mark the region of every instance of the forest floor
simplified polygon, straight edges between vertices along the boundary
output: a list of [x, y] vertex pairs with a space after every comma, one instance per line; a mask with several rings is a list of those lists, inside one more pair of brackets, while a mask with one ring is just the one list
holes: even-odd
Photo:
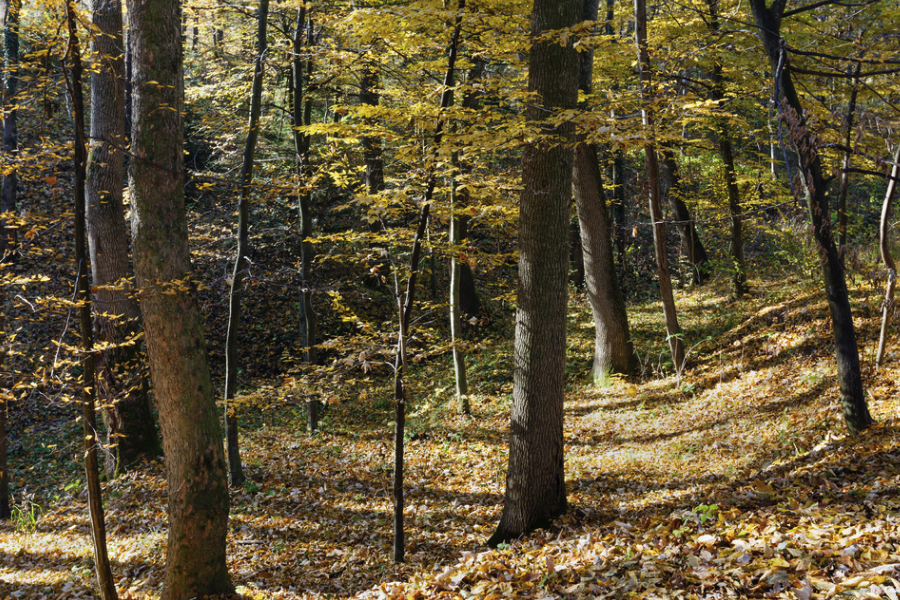
[[[569, 379], [565, 422], [567, 491], [571, 510], [553, 526], [492, 551], [483, 545], [498, 521], [504, 488], [511, 365], [511, 340], [489, 343], [469, 356], [473, 416], [458, 415], [452, 396], [447, 357], [426, 360], [414, 370], [406, 478], [407, 563], [391, 562], [391, 408], [387, 380], [358, 397], [329, 405], [320, 434], [305, 434], [305, 412], [281, 381], [256, 382], [245, 394], [243, 450], [248, 482], [233, 493], [228, 542], [229, 567], [239, 593], [246, 598], [613, 598], [898, 598], [900, 590], [900, 424], [898, 420], [899, 351], [889, 354], [887, 367], [875, 372], [872, 359], [879, 318], [875, 289], [855, 304], [868, 399], [876, 424], [855, 439], [847, 436], [841, 419], [827, 307], [816, 287], [780, 277], [777, 281], [755, 281], [751, 296], [737, 303], [717, 284], [679, 292], [678, 301], [691, 350], [689, 367], [681, 379], [656, 372], [664, 356], [658, 303], [631, 307], [632, 328], [642, 354], [643, 374], [598, 387], [584, 381], [593, 338], [589, 312], [581, 299], [571, 304]], [[0, 525], [0, 597], [20, 600], [93, 598], [94, 586], [85, 494], [74, 466], [80, 424], [36, 419], [27, 431], [34, 449], [13, 454], [11, 461], [28, 461], [33, 504], [24, 503], [26, 484], [20, 482], [16, 520]], [[121, 599], [158, 597], [165, 558], [166, 526], [164, 465], [154, 461], [103, 485], [110, 553]]]

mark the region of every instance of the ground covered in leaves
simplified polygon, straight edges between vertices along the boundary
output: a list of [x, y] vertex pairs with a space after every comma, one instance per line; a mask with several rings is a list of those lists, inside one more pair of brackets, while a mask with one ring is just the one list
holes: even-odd
[[[846, 436], [841, 422], [827, 308], [813, 286], [758, 281], [750, 298], [735, 303], [714, 286], [679, 294], [679, 305], [693, 343], [689, 367], [683, 378], [661, 376], [660, 310], [654, 303], [634, 307], [632, 318], [644, 373], [597, 388], [582, 379], [591, 348], [589, 312], [579, 299], [573, 303], [570, 322], [570, 381], [566, 409], [566, 474], [571, 511], [554, 526], [492, 551], [483, 546], [498, 520], [504, 487], [511, 351], [508, 340], [469, 356], [473, 416], [458, 415], [451, 397], [446, 359], [427, 360], [413, 372], [413, 404], [407, 455], [407, 564], [391, 563], [391, 410], [388, 381], [378, 383], [366, 394], [329, 405], [321, 434], [305, 434], [303, 407], [283, 381], [258, 382], [245, 393], [244, 461], [249, 481], [233, 493], [228, 549], [230, 569], [239, 593], [248, 598], [628, 598], [897, 598], [900, 593], [900, 428], [897, 421], [897, 357], [877, 373], [870, 365], [878, 314], [865, 300], [857, 303], [868, 399], [877, 424], [855, 439]], [[85, 494], [78, 478], [50, 461], [28, 472], [41, 487], [30, 503], [20, 500], [14, 522], [0, 525], [0, 597], [22, 600], [92, 598], [94, 586]], [[156, 598], [162, 581], [166, 533], [164, 465], [156, 461], [104, 485], [111, 557], [121, 598]], [[35, 443], [54, 447], [58, 463], [77, 456], [78, 425], [52, 419], [30, 425]]]

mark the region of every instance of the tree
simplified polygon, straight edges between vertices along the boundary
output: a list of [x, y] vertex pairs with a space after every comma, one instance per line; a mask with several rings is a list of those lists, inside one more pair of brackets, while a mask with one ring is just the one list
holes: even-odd
[[110, 475], [146, 456], [157, 456], [161, 451], [147, 392], [147, 385], [138, 346], [133, 339], [139, 329], [139, 306], [129, 283], [131, 275], [123, 202], [125, 137], [124, 132], [124, 77], [121, 0], [93, 0], [92, 23], [96, 29], [90, 46], [98, 65], [91, 77], [91, 102], [90, 137], [92, 142], [86, 174], [86, 217], [92, 279], [102, 309], [96, 317], [97, 337], [108, 348], [101, 353], [98, 362], [98, 391], [104, 395], [105, 415], [110, 450], [106, 470]]
[[127, 8], [133, 60], [133, 120], [129, 169], [134, 261], [156, 404], [159, 410], [167, 470], [169, 528], [162, 600], [184, 600], [205, 594], [232, 593], [234, 589], [226, 566], [225, 551], [229, 503], [221, 427], [217, 416], [203, 331], [203, 322], [192, 281], [184, 196], [183, 131], [182, 113], [183, 87], [179, 2], [175, 0], [129, 1]]
[[[18, 151], [17, 134], [17, 104], [19, 48], [19, 20], [21, 8], [21, 0], [4, 0], [2, 7], [4, 14], [4, 52], [3, 121], [2, 150], [14, 163]], [[8, 227], [7, 216], [16, 211], [17, 169], [4, 170], [0, 187], [0, 259], [5, 258], [6, 254], [13, 251], [17, 239], [15, 227]]]
[[842, 412], [849, 432], [854, 436], [873, 423], [863, 392], [859, 356], [844, 271], [834, 240], [828, 202], [828, 186], [815, 140], [807, 122], [802, 103], [794, 85], [789, 58], [785, 48], [786, 43], [780, 33], [786, 0], [775, 0], [769, 7], [764, 0], [750, 0], [750, 8], [773, 75], [774, 83], [773, 93], [776, 105], [798, 151], [799, 169], [809, 216], [820, 259], [825, 290], [832, 322], [832, 330], [835, 347]]
[[581, 14], [582, 0], [536, 0], [533, 7], [531, 36], [533, 41], [528, 69], [528, 90], [535, 96], [526, 112], [526, 119], [540, 135], [538, 139], [525, 147], [522, 168], [523, 190], [520, 201], [518, 294], [517, 299], [512, 408], [509, 442], [509, 456], [503, 512], [497, 529], [487, 543], [493, 546], [545, 525], [567, 508], [563, 463], [563, 409], [565, 374], [569, 203], [574, 155], [571, 145], [573, 130], [571, 123], [560, 124], [548, 118], [558, 111], [575, 109], [577, 102], [579, 58], [572, 44], [551, 32], [576, 25]]
[[225, 405], [226, 453], [228, 465], [228, 479], [231, 486], [240, 486], [244, 480], [239, 451], [237, 414], [233, 402], [237, 386], [238, 334], [241, 322], [241, 299], [243, 292], [243, 282], [248, 268], [250, 201], [250, 196], [261, 106], [265, 56], [267, 49], [268, 0], [260, 0], [258, 9], [257, 50], [254, 62], [254, 71], [250, 102], [249, 128], [245, 145], [240, 180], [241, 184], [238, 211], [237, 247], [229, 295], [229, 317], [225, 353], [226, 358]]
[[663, 147], [661, 152], [665, 186], [664, 194], [669, 204], [681, 242], [682, 252], [687, 258], [691, 268], [694, 283], [700, 285], [707, 277], [707, 271], [709, 267], [709, 259], [705, 248], [699, 236], [693, 219], [683, 197], [680, 175], [674, 153], [670, 147]]
[[[9, 400], [12, 395], [7, 391], [10, 386], [6, 385], [7, 375], [0, 373], [0, 381], [4, 382], [0, 387], [0, 521], [7, 520], [11, 517], [11, 510], [9, 492], [9, 471], [7, 449], [8, 444], [7, 425]], [[5, 301], [6, 291], [4, 286], [0, 283], [0, 308], [5, 307]], [[0, 348], [0, 371], [4, 369], [5, 345]], [[0, 331], [4, 331], [4, 313], [0, 309]], [[3, 264], [2, 258], [0, 259], [0, 268]]]
[[[611, 227], [596, 145], [588, 142], [586, 133], [578, 133], [573, 170], [574, 195], [578, 218], [587, 293], [592, 310], [595, 328], [595, 350], [591, 374], [594, 381], [605, 382], [611, 373], [629, 373], [636, 358], [629, 332], [625, 302], [616, 273], [612, 242]], [[593, 71], [593, 48], [579, 53], [579, 88], [586, 96], [591, 94]], [[584, 0], [581, 18], [586, 21], [596, 21], [599, 7], [599, 0]]]
[[637, 46], [641, 85], [642, 121], [646, 138], [644, 147], [649, 187], [649, 200], [659, 287], [666, 324], [667, 338], [676, 372], [680, 374], [684, 367], [685, 355], [681, 329], [678, 323], [666, 251], [666, 227], [662, 220], [662, 213], [660, 199], [660, 172], [654, 132], [654, 117], [652, 105], [652, 77], [647, 40], [647, 24], [645, 0], [635, 0], [635, 40]]

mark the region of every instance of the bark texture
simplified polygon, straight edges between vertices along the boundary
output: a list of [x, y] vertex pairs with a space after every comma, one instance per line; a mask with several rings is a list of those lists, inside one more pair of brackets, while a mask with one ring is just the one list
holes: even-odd
[[[4, 25], [4, 95], [2, 151], [14, 165], [17, 159], [17, 123], [16, 96], [18, 89], [19, 19], [22, 0], [6, 0], [6, 19]], [[8, 253], [13, 252], [17, 242], [17, 228], [7, 226], [7, 220], [2, 217], [6, 213], [16, 213], [17, 171], [14, 167], [8, 174], [2, 175], [2, 183], [0, 183], [0, 260], [7, 258]]]
[[[519, 274], [515, 340], [513, 401], [509, 441], [509, 460], [503, 511], [497, 530], [487, 543], [493, 546], [545, 525], [567, 509], [564, 475], [563, 407], [565, 386], [565, 371], [569, 203], [573, 162], [573, 126], [566, 124], [543, 130], [543, 138], [526, 147], [523, 158], [523, 192], [521, 198], [519, 233]], [[577, 24], [581, 13], [583, 0], [536, 0], [533, 7], [532, 32], [533, 44], [529, 61], [529, 90], [537, 95], [526, 112], [527, 121], [538, 128], [547, 116], [557, 111], [576, 108], [579, 63], [577, 54], [571, 44], [561, 44], [559, 39], [537, 40], [542, 34]]]
[[750, 0], [751, 10], [774, 76], [774, 92], [778, 108], [798, 152], [800, 174], [806, 190], [806, 200], [814, 237], [818, 246], [825, 290], [831, 316], [843, 416], [849, 432], [854, 436], [873, 423], [863, 391], [858, 350], [844, 271], [834, 239], [828, 205], [827, 184], [814, 140], [804, 117], [802, 104], [793, 82], [787, 53], [779, 31], [786, 0], [777, 0], [768, 8], [764, 0]]
[[155, 397], [159, 412], [166, 459], [168, 496], [168, 538], [162, 600], [186, 600], [203, 595], [229, 593], [234, 591], [224, 558], [229, 504], [221, 426], [217, 417], [200, 309], [193, 289], [184, 198], [183, 133], [183, 79], [178, 0], [128, 1], [128, 16], [134, 67], [132, 140], [129, 178], [133, 216], [132, 227], [136, 279], [141, 292], [141, 305]]
[[[629, 373], [635, 360], [633, 345], [629, 333], [625, 301], [616, 275], [610, 220], [598, 157], [598, 147], [586, 142], [585, 134], [578, 134], [573, 173], [574, 195], [578, 218], [586, 288], [595, 324], [595, 348], [591, 375], [594, 382], [605, 382], [611, 373]], [[592, 92], [593, 50], [579, 52], [579, 89], [587, 95]], [[599, 7], [599, 0], [584, 0], [581, 19], [585, 21], [596, 21]]]
[[[9, 390], [11, 386], [7, 375], [3, 374], [6, 352], [5, 339], [0, 339], [0, 360], [0, 521], [11, 519], [11, 508], [9, 494], [9, 473], [7, 449], [8, 442], [7, 437], [7, 423], [10, 397]], [[5, 288], [0, 287], [0, 331], [4, 331]]]
[[93, 0], [92, 21], [98, 32], [91, 37], [91, 49], [98, 66], [91, 77], [90, 150], [86, 175], [86, 217], [92, 281], [98, 290], [99, 309], [94, 319], [98, 340], [112, 346], [100, 355], [98, 362], [98, 391], [103, 405], [108, 434], [107, 473], [111, 475], [146, 456], [156, 456], [162, 452], [148, 398], [146, 378], [137, 344], [121, 345], [139, 332], [140, 309], [130, 285], [129, 245], [123, 205], [125, 135], [123, 22], [121, 0]]

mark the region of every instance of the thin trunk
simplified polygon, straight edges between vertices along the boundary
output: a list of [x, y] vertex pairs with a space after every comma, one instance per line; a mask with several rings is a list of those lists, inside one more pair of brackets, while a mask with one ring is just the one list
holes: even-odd
[[[385, 189], [383, 153], [383, 149], [380, 139], [374, 136], [367, 135], [362, 137], [363, 156], [366, 166], [365, 175], [366, 191], [373, 206], [368, 217], [369, 231], [373, 235], [372, 246], [376, 255], [370, 262], [369, 269], [375, 284], [384, 283], [391, 274], [391, 265], [382, 248], [383, 244], [381, 240], [384, 234], [384, 223], [379, 215], [380, 211], [376, 204], [377, 198]], [[380, 99], [376, 89], [378, 85], [378, 77], [371, 67], [367, 66], [364, 71], [360, 80], [360, 101], [363, 105], [372, 106], [378, 106]]]
[[[0, 521], [7, 520], [11, 518], [11, 509], [9, 493], [9, 471], [7, 451], [8, 440], [7, 435], [7, 426], [9, 403], [12, 398], [10, 381], [10, 377], [2, 373], [6, 354], [5, 344], [0, 353]], [[4, 286], [0, 286], [0, 332], [5, 332], [5, 297], [6, 291]], [[6, 338], [4, 343], [10, 342]]]
[[694, 222], [684, 201], [681, 186], [680, 175], [673, 151], [665, 146], [661, 151], [663, 159], [663, 170], [665, 174], [666, 183], [664, 195], [667, 199], [674, 218], [681, 243], [684, 256], [686, 256], [691, 268], [693, 282], [698, 285], [703, 283], [708, 276], [709, 260], [707, 253], [701, 241]]
[[[574, 198], [577, 211], [586, 287], [595, 325], [595, 346], [591, 377], [596, 383], [606, 383], [611, 373], [629, 373], [636, 359], [629, 331], [626, 307], [615, 269], [610, 221], [598, 157], [598, 147], [586, 141], [586, 134], [578, 134], [573, 169]], [[579, 52], [579, 89], [586, 95], [592, 93], [593, 49]], [[584, 0], [581, 19], [585, 21], [596, 21], [599, 7], [599, 0]]]
[[876, 368], [880, 368], [883, 364], [886, 347], [888, 325], [894, 312], [894, 296], [897, 278], [896, 267], [890, 249], [889, 235], [891, 226], [892, 202], [896, 186], [896, 178], [900, 172], [897, 164], [900, 160], [900, 146], [898, 146], [894, 156], [890, 177], [883, 204], [879, 230], [879, 242], [881, 256], [887, 271], [887, 280], [878, 348], [875, 362]]
[[843, 257], [847, 240], [847, 229], [848, 217], [846, 204], [849, 187], [849, 171], [851, 160], [852, 150], [851, 146], [853, 125], [856, 110], [860, 73], [863, 62], [858, 62], [855, 67], [853, 73], [851, 96], [848, 105], [843, 138], [845, 149], [843, 154], [837, 205], [838, 215], [838, 235], [839, 239], [838, 246], [840, 255]]
[[[8, 161], [15, 165], [17, 161], [18, 150], [17, 141], [17, 96], [18, 87], [19, 21], [21, 5], [21, 0], [7, 0], [6, 13], [4, 51], [3, 127], [2, 150]], [[14, 252], [17, 244], [17, 227], [7, 225], [7, 219], [4, 215], [15, 213], [17, 200], [17, 170], [14, 166], [11, 170], [4, 169], [0, 186], [0, 260], [5, 260], [8, 254]]]
[[750, 0], [750, 5], [757, 27], [757, 33], [763, 44], [773, 72], [775, 98], [781, 116], [798, 152], [800, 174], [805, 183], [807, 207], [822, 266], [824, 284], [832, 322], [842, 409], [846, 425], [851, 435], [856, 435], [873, 423], [865, 398], [862, 382], [858, 349], [844, 271], [833, 237], [828, 203], [827, 182], [822, 170], [821, 160], [804, 117], [803, 107], [794, 85], [783, 40], [780, 35], [781, 16], [785, 5], [783, 0], [776, 0], [771, 9], [767, 8], [765, 0]]
[[138, 344], [122, 345], [139, 332], [140, 310], [129, 282], [131, 278], [127, 232], [123, 204], [125, 138], [123, 36], [122, 8], [119, 0], [95, 0], [92, 9], [92, 22], [97, 31], [90, 42], [100, 67], [91, 75], [91, 103], [90, 136], [94, 143], [89, 155], [86, 176], [86, 218], [92, 280], [103, 309], [95, 318], [96, 337], [108, 348], [98, 356], [97, 382], [104, 408], [104, 419], [107, 426], [108, 444], [106, 471], [110, 477], [144, 457], [157, 456], [162, 452], [149, 402], [146, 377]]
[[[462, 317], [477, 318], [481, 313], [481, 302], [475, 285], [474, 274], [468, 260], [464, 260], [459, 263], [460, 308]], [[487, 66], [484, 57], [472, 57], [473, 64], [467, 76], [467, 82], [470, 86], [482, 80]], [[463, 95], [462, 104], [463, 108], [472, 111], [480, 110], [482, 93], [470, 87]], [[458, 214], [459, 244], [463, 246], [468, 238], [468, 230], [469, 216], [465, 214]], [[457, 192], [457, 200], [460, 210], [469, 207], [471, 194], [465, 180], [462, 189]], [[463, 154], [459, 159], [458, 173], [464, 178], [468, 178], [473, 170], [471, 164]]]
[[[545, 526], [567, 509], [564, 469], [563, 409], [565, 378], [569, 204], [572, 182], [574, 128], [571, 123], [544, 127], [539, 139], [525, 147], [523, 158], [523, 188], [520, 205], [519, 236], [519, 271], [513, 375], [514, 379], [509, 444], [509, 457], [503, 511], [497, 529], [487, 543], [493, 546]], [[537, 95], [526, 111], [527, 124], [536, 129], [558, 111], [574, 110], [577, 104], [579, 59], [572, 43], [561, 43], [557, 34], [542, 40], [545, 34], [574, 26], [581, 16], [582, 0], [535, 0], [533, 8], [528, 90]]]
[[450, 200], [450, 221], [449, 242], [451, 247], [450, 292], [449, 297], [450, 325], [454, 372], [457, 402], [462, 413], [467, 415], [471, 414], [471, 408], [468, 396], [468, 389], [465, 362], [465, 353], [462, 346], [461, 338], [461, 326], [460, 287], [461, 269], [464, 259], [460, 256], [461, 252], [460, 217], [458, 213], [461, 207], [457, 190], [457, 181], [456, 174], [459, 169], [459, 151], [454, 151], [451, 157]]
[[[313, 66], [311, 58], [304, 59], [304, 44], [308, 50], [313, 44], [312, 25], [308, 17], [306, 4], [302, 3], [298, 9], [292, 40], [291, 101], [291, 119], [297, 169], [302, 188], [298, 198], [298, 209], [300, 220], [300, 240], [301, 248], [300, 267], [301, 283], [299, 321], [299, 329], [304, 361], [308, 367], [316, 362], [317, 325], [315, 313], [312, 306], [311, 267], [314, 252], [312, 242], [312, 217], [310, 207], [310, 191], [308, 187], [308, 179], [310, 156], [310, 137], [296, 128], [311, 125], [311, 102], [309, 98], [304, 99], [304, 84], [311, 81]], [[311, 433], [318, 430], [320, 402], [312, 398], [307, 404], [307, 430]]]
[[162, 600], [186, 600], [204, 595], [234, 593], [226, 563], [226, 540], [229, 506], [226, 466], [203, 329], [203, 318], [192, 281], [187, 221], [184, 199], [183, 120], [183, 65], [177, 0], [129, 0], [127, 10], [134, 65], [133, 116], [129, 172], [134, 261], [155, 398], [159, 413], [166, 460], [169, 526]]
[[250, 198], [255, 152], [259, 129], [265, 54], [267, 50], [266, 34], [269, 0], [259, 0], [257, 35], [257, 52], [254, 63], [254, 73], [251, 91], [249, 129], [244, 151], [241, 175], [241, 189], [238, 207], [237, 251], [232, 276], [229, 298], [229, 317], [225, 350], [226, 372], [224, 405], [225, 409], [226, 451], [229, 485], [240, 486], [244, 480], [239, 451], [237, 414], [233, 402], [237, 386], [238, 334], [241, 322], [241, 301], [244, 290], [243, 283], [248, 267], [249, 240]]
[[93, 554], [101, 600], [117, 600], [117, 595], [109, 561], [99, 475], [97, 427], [95, 409], [95, 355], [93, 345], [93, 333], [92, 312], [87, 262], [85, 180], [86, 158], [86, 147], [84, 133], [84, 107], [82, 87], [82, 69], [79, 42], [77, 35], [74, 1], [66, 3], [66, 17], [68, 29], [67, 82], [72, 102], [75, 131], [74, 158], [75, 184], [74, 194], [75, 206], [75, 259], [77, 267], [77, 300], [80, 319], [82, 342], [82, 418], [84, 443], [84, 466], [87, 485]]
[[[404, 506], [404, 439], [406, 396], [404, 378], [407, 367], [406, 342], [409, 334], [422, 242], [427, 224], [436, 181], [433, 165], [429, 170], [426, 188], [414, 238], [410, 263], [410, 271], [405, 296], [400, 294], [399, 281], [395, 273], [395, 282], [399, 309], [398, 352], [395, 364], [394, 398], [395, 402], [394, 469], [393, 485], [394, 509], [394, 532], [393, 557], [395, 562], [403, 562], [405, 558], [405, 538], [403, 512]], [[444, 113], [452, 104], [456, 61], [465, 4], [465, 0], [459, 0], [454, 28], [449, 48], [447, 65], [440, 102], [440, 111], [433, 138], [433, 154], [437, 153], [443, 137]]]
[[641, 82], [642, 120], [646, 138], [645, 151], [650, 192], [649, 201], [660, 292], [666, 324], [667, 338], [676, 372], [680, 375], [685, 365], [685, 352], [681, 329], [678, 323], [671, 283], [666, 247], [666, 228], [663, 222], [660, 201], [660, 173], [656, 148], [652, 104], [651, 72], [647, 42], [647, 25], [645, 0], [635, 0], [635, 39], [638, 50]]

